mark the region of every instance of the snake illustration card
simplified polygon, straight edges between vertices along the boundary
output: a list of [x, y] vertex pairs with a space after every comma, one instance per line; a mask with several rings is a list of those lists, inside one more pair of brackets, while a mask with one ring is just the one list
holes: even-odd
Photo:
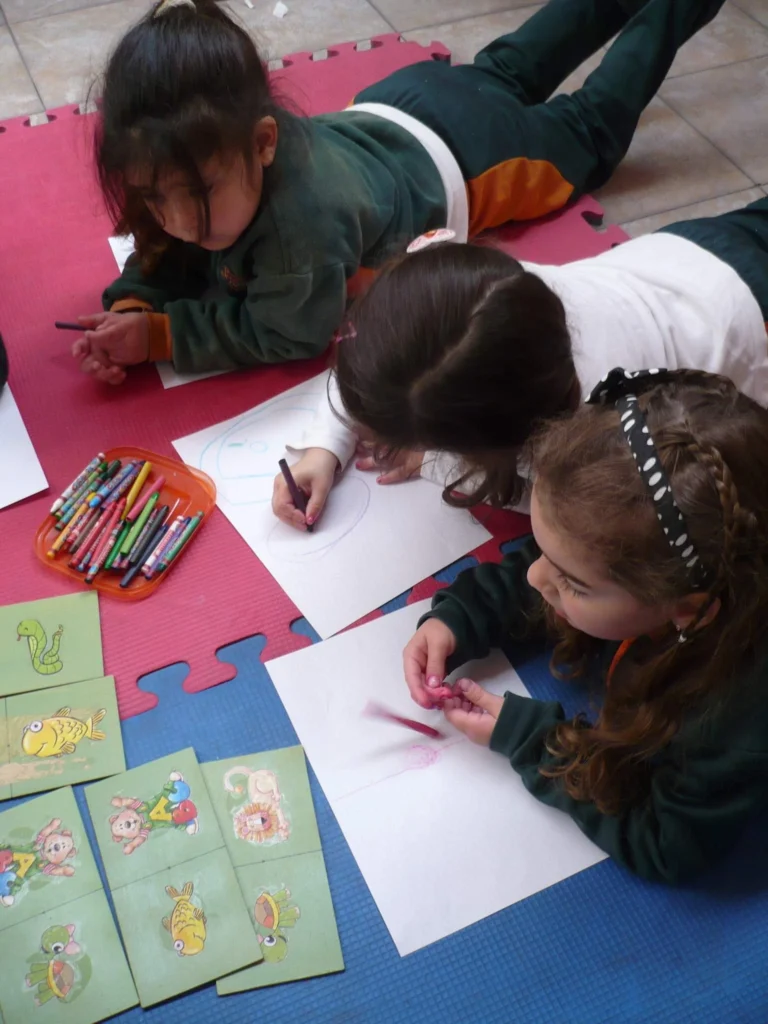
[[261, 945], [254, 931], [194, 750], [189, 748], [88, 787], [85, 795], [142, 1006], [149, 1006], [262, 960]]
[[0, 742], [0, 800], [29, 794], [114, 775], [126, 769], [113, 676], [12, 696], [0, 702]]
[[103, 677], [104, 671], [97, 592], [65, 596], [0, 607], [0, 697]]
[[217, 993], [224, 995], [343, 970], [344, 965], [302, 746], [296, 746], [204, 764], [201, 766], [263, 957], [262, 963], [218, 980]]
[[137, 995], [72, 789], [63, 788], [0, 813], [0, 960], [2, 980], [0, 987], [0, 1018], [7, 1024], [30, 1024], [51, 1016], [68, 1024], [92, 1024], [137, 1004]]

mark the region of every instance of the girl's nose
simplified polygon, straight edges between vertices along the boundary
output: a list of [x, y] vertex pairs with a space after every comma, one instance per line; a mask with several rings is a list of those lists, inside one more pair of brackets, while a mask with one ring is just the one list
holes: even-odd
[[546, 579], [546, 572], [543, 563], [543, 558], [540, 556], [529, 568], [527, 574], [527, 580], [530, 586], [542, 594]]

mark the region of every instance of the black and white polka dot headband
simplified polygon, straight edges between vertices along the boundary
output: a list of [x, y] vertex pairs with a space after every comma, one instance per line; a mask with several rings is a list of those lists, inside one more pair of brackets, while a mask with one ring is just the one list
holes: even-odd
[[670, 546], [684, 561], [693, 590], [704, 590], [711, 582], [711, 574], [702, 563], [691, 539], [683, 516], [675, 501], [669, 479], [664, 471], [644, 415], [638, 404], [638, 395], [657, 383], [670, 379], [670, 373], [664, 369], [654, 369], [631, 371], [616, 368], [600, 381], [587, 399], [588, 404], [614, 404], [619, 413], [621, 426], [641, 476], [652, 496], [657, 517]]

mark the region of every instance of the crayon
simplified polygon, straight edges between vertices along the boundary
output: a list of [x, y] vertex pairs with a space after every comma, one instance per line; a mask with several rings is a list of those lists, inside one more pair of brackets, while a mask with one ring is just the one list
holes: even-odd
[[[289, 490], [292, 499], [296, 508], [304, 514], [306, 513], [308, 499], [305, 493], [296, 483], [285, 459], [280, 459], [279, 466]], [[307, 524], [307, 531], [312, 533], [314, 524]]]
[[126, 505], [130, 510], [125, 517], [132, 522], [142, 510], [145, 504], [154, 493], [159, 493], [165, 483], [165, 478], [160, 475], [154, 482], [150, 483], [143, 493], [141, 493], [132, 507]]
[[122, 578], [120, 582], [120, 587], [124, 588], [128, 587], [136, 576], [141, 572], [144, 560], [147, 554], [160, 544], [164, 535], [168, 529], [168, 524], [160, 522], [156, 529], [150, 532], [146, 537], [141, 549], [137, 552], [134, 562]]
[[128, 555], [145, 524], [151, 514], [160, 495], [155, 494], [150, 499], [137, 519], [132, 523], [128, 533], [124, 539], [120, 549], [120, 556]]
[[78, 539], [98, 517], [99, 509], [92, 509], [86, 505], [87, 511], [84, 515], [72, 521], [70, 530], [66, 540], [65, 546], [68, 551], [72, 552], [73, 548]]
[[55, 513], [65, 502], [69, 498], [80, 488], [85, 480], [90, 474], [95, 469], [104, 461], [105, 455], [100, 452], [88, 464], [64, 490], [51, 508], [51, 514]]
[[425, 724], [393, 713], [378, 705], [369, 703], [364, 712], [365, 716], [380, 718], [413, 730], [431, 738], [441, 739], [445, 738], [444, 733]]
[[97, 492], [99, 487], [104, 481], [107, 468], [107, 462], [102, 462], [91, 472], [69, 498], [65, 500], [55, 514], [64, 518], [73, 506], [79, 506], [85, 495], [92, 491]]
[[54, 327], [60, 330], [77, 331], [83, 334], [88, 329], [81, 324], [63, 321], [54, 321]]
[[125, 505], [125, 499], [120, 499], [114, 506], [108, 520], [104, 534], [98, 546], [92, 555], [86, 578], [86, 583], [92, 582], [104, 563], [122, 528], [121, 518]]
[[174, 542], [172, 546], [162, 556], [157, 566], [157, 572], [162, 572], [166, 570], [189, 540], [203, 518], [203, 512], [199, 511], [188, 523], [181, 534]]
[[119, 556], [121, 544], [130, 529], [130, 523], [124, 522], [120, 533], [116, 542], [113, 546], [108, 555], [104, 566], [106, 569], [110, 569], [114, 568], [114, 564]]
[[99, 488], [95, 497], [91, 502], [91, 506], [95, 507], [105, 501], [114, 494], [118, 487], [122, 486], [123, 482], [127, 479], [132, 479], [136, 471], [136, 463], [132, 461], [128, 461], [119, 471], [114, 477]]
[[125, 511], [126, 517], [140, 493], [143, 486], [152, 468], [151, 462], [145, 461], [142, 465], [126, 497]]
[[[55, 555], [63, 546], [68, 537], [73, 524], [70, 522], [64, 527], [56, 538], [51, 547], [47, 553], [47, 557], [51, 558], [55, 557]], [[88, 508], [88, 503], [84, 502], [80, 507], [73, 519], [77, 519], [80, 514], [85, 514]]]
[[99, 520], [99, 525], [89, 536], [88, 543], [81, 549], [78, 570], [81, 572], [85, 572], [93, 556], [98, 549], [105, 536], [107, 535], [110, 516], [102, 514]]
[[158, 525], [164, 523], [169, 510], [169, 506], [164, 505], [159, 507], [155, 507], [152, 511], [131, 548], [128, 554], [128, 564], [133, 565], [141, 554], [144, 548], [147, 536], [156, 532]]
[[97, 509], [93, 518], [88, 526], [84, 527], [82, 531], [74, 541], [69, 549], [70, 553], [74, 555], [88, 542], [88, 538], [93, 539], [93, 532], [98, 526], [102, 509]]
[[160, 559], [173, 543], [176, 538], [186, 525], [187, 520], [182, 516], [177, 516], [160, 542], [152, 551], [142, 566], [142, 572], [148, 579], [152, 577], [156, 565]]

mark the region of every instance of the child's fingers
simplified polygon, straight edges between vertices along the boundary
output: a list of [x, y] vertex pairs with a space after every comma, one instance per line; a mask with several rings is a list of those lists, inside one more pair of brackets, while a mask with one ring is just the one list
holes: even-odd
[[306, 521], [308, 525], [314, 524], [318, 519], [323, 510], [329, 493], [333, 484], [333, 476], [329, 479], [317, 478], [312, 481], [311, 490], [306, 512]]
[[469, 702], [477, 708], [487, 712], [494, 717], [498, 717], [504, 702], [503, 698], [487, 691], [470, 679], [460, 679], [457, 685], [464, 699]]
[[371, 455], [363, 455], [356, 460], [355, 464], [356, 468], [362, 471], [369, 471], [378, 470], [380, 467], [375, 458]]
[[404, 650], [403, 659], [403, 664], [405, 679], [412, 699], [422, 708], [431, 709], [433, 704], [424, 686], [424, 667], [426, 663], [426, 653], [421, 646], [412, 641]]
[[445, 709], [445, 718], [457, 729], [466, 735], [471, 741], [485, 746], [489, 745], [496, 720], [492, 715], [480, 713], [473, 711], [468, 712], [460, 708]]
[[273, 514], [282, 522], [294, 528], [302, 530], [307, 529], [304, 516], [294, 505], [282, 474], [278, 474], [274, 481], [272, 503]]
[[99, 313], [77, 317], [78, 323], [82, 324], [84, 328], [96, 330], [96, 328], [110, 319], [111, 314], [104, 312], [99, 312]]
[[74, 342], [71, 349], [71, 353], [74, 358], [82, 359], [90, 353], [90, 344], [86, 337], [81, 337]]
[[378, 476], [376, 482], [383, 485], [404, 482], [412, 478], [413, 472], [411, 468], [405, 464], [400, 464], [386, 470]]

